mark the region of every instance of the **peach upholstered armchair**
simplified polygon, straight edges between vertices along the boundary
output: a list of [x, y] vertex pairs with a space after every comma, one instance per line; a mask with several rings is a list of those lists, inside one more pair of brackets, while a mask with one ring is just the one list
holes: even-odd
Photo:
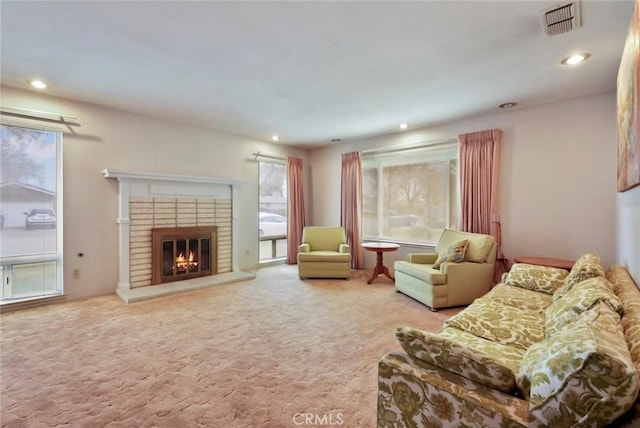
[[[448, 307], [466, 305], [490, 291], [493, 283], [497, 247], [495, 240], [492, 236], [445, 229], [440, 238], [433, 253], [420, 253], [408, 254], [408, 261], [396, 261], [394, 266], [395, 272], [395, 290], [409, 296], [428, 306], [433, 310]], [[463, 260], [447, 261], [434, 265], [441, 255], [462, 241], [467, 241]]]
[[350, 248], [346, 240], [346, 236], [344, 228], [340, 227], [326, 227], [308, 226], [303, 229], [302, 243], [299, 247], [298, 254], [298, 266], [300, 278], [312, 277], [319, 278], [342, 278], [349, 279], [351, 271], [351, 259]]

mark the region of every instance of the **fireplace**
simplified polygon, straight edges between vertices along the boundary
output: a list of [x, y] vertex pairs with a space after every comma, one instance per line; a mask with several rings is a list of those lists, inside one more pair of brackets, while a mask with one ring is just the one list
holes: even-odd
[[[115, 293], [126, 303], [134, 302], [220, 284], [254, 278], [253, 274], [240, 271], [236, 263], [238, 259], [238, 226], [234, 216], [238, 211], [238, 190], [243, 182], [236, 180], [207, 177], [152, 173], [130, 172], [105, 169], [103, 175], [118, 182], [118, 281]], [[202, 254], [190, 262], [188, 251], [183, 256], [186, 260], [175, 260], [180, 254], [168, 256], [167, 270], [163, 272], [164, 262], [161, 237], [157, 258], [160, 268], [152, 268], [153, 251], [152, 244], [152, 230], [164, 228], [182, 229], [191, 228], [212, 228], [202, 236], [199, 232], [183, 236], [185, 248], [197, 249], [196, 244], [205, 249], [204, 262]], [[163, 283], [162, 279], [154, 280], [152, 271], [159, 272], [169, 279], [177, 279]], [[167, 251], [173, 248], [173, 244], [167, 244]], [[166, 240], [178, 239], [170, 236]], [[209, 246], [209, 257], [205, 256]]]
[[152, 240], [152, 285], [154, 285], [204, 276], [217, 274], [217, 226], [206, 226], [204, 227], [177, 227], [151, 228]]

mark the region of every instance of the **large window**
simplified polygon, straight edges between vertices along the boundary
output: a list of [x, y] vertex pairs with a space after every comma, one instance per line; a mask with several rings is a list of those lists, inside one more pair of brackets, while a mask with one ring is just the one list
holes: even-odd
[[402, 242], [432, 244], [436, 242], [444, 228], [456, 227], [458, 210], [457, 179], [457, 145], [451, 142], [408, 150], [388, 151], [363, 155], [363, 234], [365, 239], [378, 239]]
[[1, 297], [3, 302], [21, 299], [62, 294], [62, 172], [61, 167], [62, 133], [54, 130], [3, 123], [1, 127], [0, 160], [0, 274], [2, 278]]
[[260, 162], [260, 196], [259, 205], [260, 209], [259, 216], [259, 239], [260, 243], [259, 260], [263, 262], [286, 257], [287, 250], [287, 168], [285, 164], [268, 162]]

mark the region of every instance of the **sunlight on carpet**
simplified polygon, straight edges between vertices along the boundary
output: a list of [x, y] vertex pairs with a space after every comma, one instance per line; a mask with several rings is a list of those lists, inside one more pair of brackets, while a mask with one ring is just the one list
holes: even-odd
[[447, 309], [434, 313], [420, 303], [394, 291], [393, 284], [384, 277], [367, 286], [368, 271], [356, 271], [351, 280], [299, 280], [296, 266], [275, 266], [258, 270], [256, 279], [128, 305], [114, 295], [0, 315], [0, 383], [2, 426], [21, 427], [43, 426], [230, 427], [296, 427], [302, 419], [299, 414], [316, 414], [351, 427], [374, 427], [376, 422], [377, 362], [388, 351], [400, 348], [395, 339], [395, 327], [407, 325], [434, 332], [439, 331], [444, 320], [461, 309]]

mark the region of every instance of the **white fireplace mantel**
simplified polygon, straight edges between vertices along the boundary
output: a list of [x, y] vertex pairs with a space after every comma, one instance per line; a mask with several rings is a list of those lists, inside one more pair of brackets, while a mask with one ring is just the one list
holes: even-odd
[[153, 182], [156, 181], [164, 181], [184, 183], [216, 184], [220, 184], [234, 186], [239, 186], [245, 183], [239, 180], [215, 178], [211, 177], [169, 174], [153, 173], [141, 173], [120, 171], [111, 169], [104, 169], [103, 174], [105, 178], [114, 178], [120, 181], [124, 180]]
[[237, 209], [238, 189], [244, 182], [238, 180], [196, 176], [168, 174], [128, 172], [109, 169], [103, 169], [104, 178], [114, 179], [118, 180], [118, 216], [117, 220], [119, 233], [119, 278], [116, 292], [120, 293], [131, 291], [130, 276], [130, 264], [129, 255], [130, 235], [129, 200], [133, 197], [152, 197], [209, 198], [214, 199], [219, 198], [232, 199], [232, 260], [233, 272], [239, 271], [237, 264], [239, 246], [236, 241], [238, 234]]

